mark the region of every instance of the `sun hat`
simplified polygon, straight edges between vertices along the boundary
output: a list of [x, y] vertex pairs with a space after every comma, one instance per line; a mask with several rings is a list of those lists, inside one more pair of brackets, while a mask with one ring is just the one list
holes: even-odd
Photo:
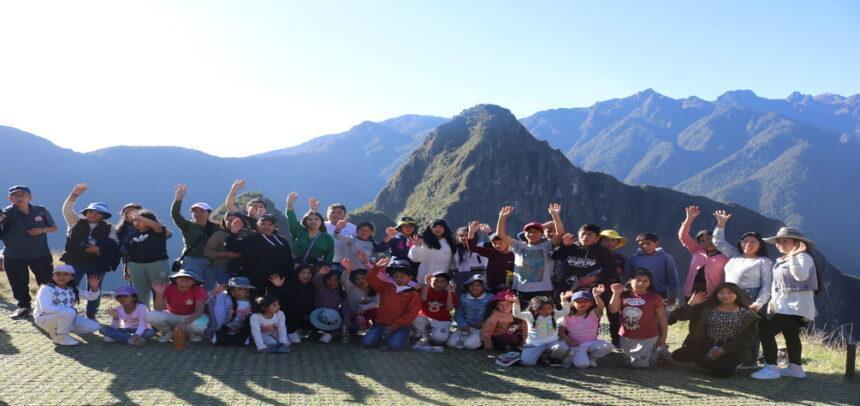
[[539, 222], [530, 222], [523, 227], [523, 232], [527, 232], [528, 229], [532, 228], [536, 228], [542, 232], [543, 232], [544, 228], [543, 224]]
[[515, 297], [515, 296], [511, 290], [507, 289], [499, 292], [495, 294], [491, 300], [491, 302], [499, 301], [502, 300], [507, 300], [511, 297]]
[[122, 286], [118, 288], [117, 289], [114, 296], [116, 297], [127, 296], [137, 296], [137, 293], [135, 289], [131, 286], [125, 285], [127, 286]]
[[227, 284], [228, 288], [237, 288], [252, 289], [256, 289], [256, 287], [252, 285], [250, 281], [247, 277], [243, 277], [239, 276], [240, 277], [233, 277], [229, 279]]
[[311, 312], [309, 318], [312, 325], [319, 330], [326, 332], [330, 332], [338, 330], [341, 326], [342, 320], [340, 313], [334, 309], [328, 308], [317, 308]]
[[606, 229], [601, 231], [599, 235], [603, 237], [619, 241], [618, 246], [615, 248], [620, 248], [624, 246], [628, 241], [626, 237], [620, 235], [616, 230], [610, 229]]
[[438, 277], [442, 277], [446, 278], [446, 280], [450, 281], [452, 278], [451, 274], [447, 271], [437, 271], [432, 274], [432, 275], [434, 278]]
[[211, 206], [207, 203], [203, 202], [199, 202], [192, 204], [189, 210], [193, 210], [195, 208], [199, 208], [206, 211], [211, 212], [212, 210]]
[[95, 202], [91, 203], [79, 213], [86, 216], [86, 212], [90, 210], [96, 211], [102, 214], [104, 220], [109, 219], [112, 215], [109, 210], [106, 203], [102, 202]]
[[184, 269], [180, 269], [180, 270], [173, 274], [167, 277], [172, 280], [173, 280], [179, 277], [187, 277], [192, 279], [199, 283], [203, 282], [199, 276], [198, 276], [193, 272], [188, 271]]
[[63, 265], [58, 265], [54, 267], [52, 273], [64, 273], [75, 274], [75, 270], [73, 266], [66, 264], [61, 264]]
[[803, 232], [799, 228], [793, 227], [781, 227], [775, 236], [770, 237], [762, 239], [766, 242], [771, 244], [775, 243], [776, 239], [783, 238], [789, 238], [798, 240], [806, 242], [808, 245], [813, 246], [815, 245], [814, 241], [805, 236]]
[[417, 222], [411, 217], [405, 216], [400, 218], [395, 228], [398, 230], [404, 225], [410, 225], [414, 227], [417, 227]]

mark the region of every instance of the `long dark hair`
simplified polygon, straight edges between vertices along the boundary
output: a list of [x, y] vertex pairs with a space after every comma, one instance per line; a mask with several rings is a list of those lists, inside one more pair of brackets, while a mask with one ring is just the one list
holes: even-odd
[[319, 229], [320, 233], [327, 233], [327, 229], [325, 223], [325, 219], [319, 212], [313, 211], [309, 211], [305, 213], [301, 220], [301, 224], [305, 229], [309, 229], [306, 222], [310, 216], [317, 216], [320, 220], [321, 223]]
[[129, 203], [124, 206], [120, 212], [120, 221], [118, 222], [116, 227], [118, 235], [122, 236], [131, 225], [125, 218], [125, 214], [126, 210], [130, 209], [137, 210], [141, 210], [144, 208], [140, 204], [134, 203]]
[[434, 249], [441, 249], [441, 244], [438, 237], [433, 234], [432, 228], [437, 225], [442, 225], [444, 229], [442, 236], [442, 238], [446, 240], [452, 250], [456, 248], [456, 243], [451, 230], [447, 223], [441, 219], [435, 219], [425, 228], [421, 235], [425, 245], [429, 248]]
[[[553, 301], [549, 297], [543, 296], [537, 296], [532, 298], [529, 302], [528, 312], [532, 314], [533, 319], [536, 323], [538, 317], [537, 313], [539, 309], [545, 305], [549, 305], [553, 306], [553, 312], [555, 308]], [[556, 328], [556, 322], [554, 314], [549, 317], [552, 319], [553, 330]]]
[[[365, 269], [358, 269], [351, 271], [348, 278], [351, 283], [355, 284], [356, 278], [360, 275], [367, 275], [368, 271]], [[377, 293], [369, 283], [368, 286], [369, 289], [367, 293], [367, 297], [376, 297]]]
[[755, 254], [758, 257], [768, 257], [768, 252], [767, 245], [763, 239], [762, 235], [753, 231], [749, 231], [751, 232], [744, 233], [739, 239], [736, 244], [736, 248], [740, 254], [743, 254], [743, 250], [742, 241], [747, 237], [751, 236], [755, 238], [759, 243], [759, 247]]
[[646, 268], [636, 268], [633, 272], [628, 280], [627, 285], [628, 290], [632, 292], [633, 290], [632, 286], [632, 282], [638, 277], [643, 276], [649, 278], [649, 285], [646, 291], [655, 291], [652, 273]]
[[328, 289], [327, 284], [328, 280], [335, 277], [338, 278], [338, 285], [337, 289], [338, 294], [341, 299], [345, 298], [346, 294], [343, 285], [340, 281], [340, 275], [334, 272], [329, 272], [324, 275], [321, 278], [322, 287], [325, 287], [325, 289]]
[[[471, 253], [468, 242], [465, 244], [460, 243], [458, 237], [457, 242], [455, 247], [456, 251], [455, 253], [458, 257], [458, 263], [462, 263], [466, 254]], [[458, 235], [463, 232], [469, 233], [467, 227], [459, 227], [456, 232], [457, 236]], [[481, 256], [477, 255], [478, 263], [482, 263]], [[468, 239], [468, 233], [467, 237]]]
[[741, 290], [739, 286], [733, 283], [728, 282], [724, 282], [719, 285], [715, 289], [713, 294], [709, 297], [705, 303], [710, 306], [716, 306], [720, 304], [720, 302], [717, 296], [718, 292], [724, 289], [728, 289], [737, 296], [736, 297], [734, 304], [742, 308], [748, 308], [750, 304], [747, 299], [747, 294]]

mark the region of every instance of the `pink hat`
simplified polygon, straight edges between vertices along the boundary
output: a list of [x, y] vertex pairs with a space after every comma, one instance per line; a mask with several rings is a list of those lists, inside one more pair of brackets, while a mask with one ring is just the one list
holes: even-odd
[[508, 290], [501, 291], [497, 293], [493, 297], [490, 302], [493, 302], [501, 300], [508, 300], [509, 297], [513, 297], [515, 296], [512, 291], [508, 289]]
[[538, 222], [530, 222], [523, 227], [523, 232], [527, 232], [529, 228], [536, 228], [542, 232], [543, 232], [544, 228], [542, 223]]

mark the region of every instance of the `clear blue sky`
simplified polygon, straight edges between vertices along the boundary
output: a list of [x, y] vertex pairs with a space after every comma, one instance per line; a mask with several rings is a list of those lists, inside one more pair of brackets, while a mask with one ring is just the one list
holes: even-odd
[[380, 120], [408, 113], [450, 116], [477, 103], [495, 103], [509, 108], [520, 118], [548, 108], [589, 106], [597, 101], [629, 95], [649, 87], [672, 97], [698, 96], [710, 100], [730, 89], [750, 89], [767, 98], [783, 98], [791, 92], [860, 94], [860, 2], [739, 1], [699, 2], [644, 2], [640, 1], [550, 2], [336, 1], [322, 2], [248, 1], [28, 2], [0, 0], [0, 123], [33, 132], [65, 147], [85, 151], [118, 144], [185, 146], [224, 156], [245, 155], [293, 145], [318, 135], [342, 131], [364, 120]]

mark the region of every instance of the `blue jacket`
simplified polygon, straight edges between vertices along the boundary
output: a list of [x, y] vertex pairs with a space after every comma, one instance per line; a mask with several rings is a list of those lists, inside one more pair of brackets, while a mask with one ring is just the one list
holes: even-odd
[[678, 278], [676, 266], [674, 258], [659, 247], [653, 255], [645, 255], [639, 250], [626, 261], [622, 280], [625, 284], [637, 268], [646, 268], [652, 273], [652, 286], [656, 292], [674, 297], [678, 291]]
[[480, 328], [484, 320], [485, 311], [493, 296], [485, 291], [480, 298], [475, 298], [468, 292], [460, 296], [458, 305], [455, 313], [455, 317], [458, 327], [467, 326], [474, 328]]

